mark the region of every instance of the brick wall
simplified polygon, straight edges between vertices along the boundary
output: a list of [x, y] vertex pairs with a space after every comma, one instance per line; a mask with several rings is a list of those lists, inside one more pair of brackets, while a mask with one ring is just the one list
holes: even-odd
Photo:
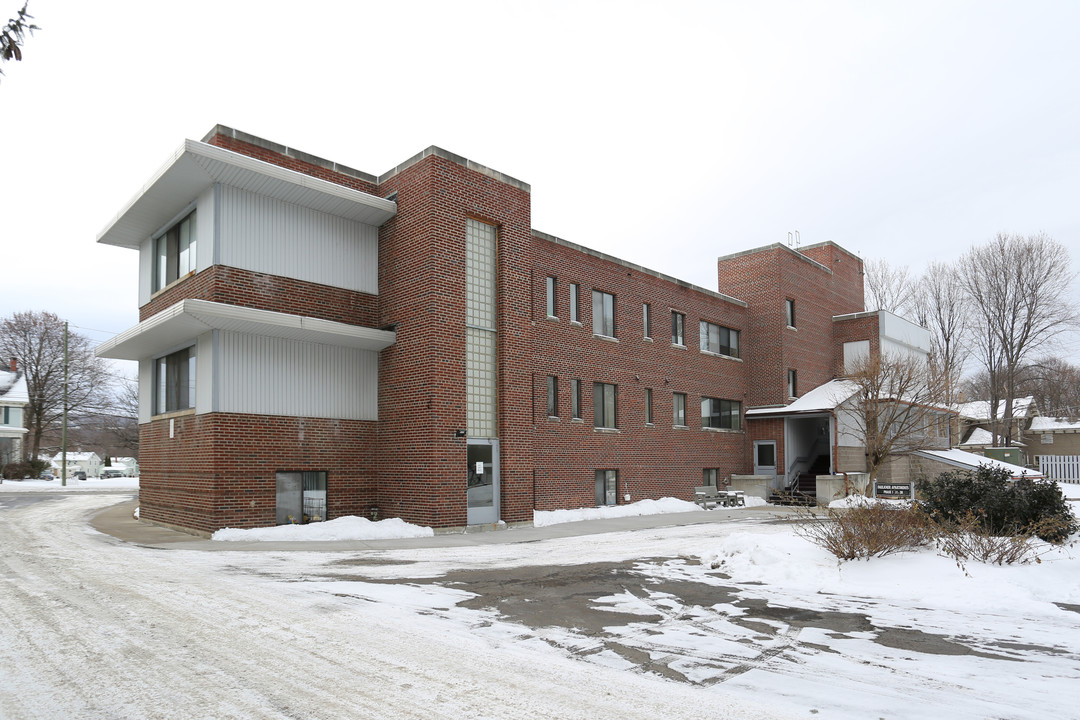
[[[745, 402], [747, 362], [699, 351], [699, 320], [741, 331], [745, 339], [746, 307], [633, 266], [594, 255], [544, 237], [533, 238], [532, 315], [533, 389], [530, 409], [536, 432], [534, 442], [537, 510], [595, 505], [595, 469], [619, 470], [618, 503], [629, 493], [632, 501], [670, 496], [691, 500], [694, 487], [701, 484], [703, 468], [718, 468], [721, 479], [733, 473], [747, 472], [748, 448], [746, 432], [702, 430], [700, 406], [702, 396]], [[617, 385], [617, 432], [594, 429], [593, 382]], [[594, 289], [615, 295], [615, 341], [593, 336], [592, 293]], [[547, 417], [547, 376], [558, 377], [558, 419]], [[686, 394], [686, 428], [673, 428], [673, 396], [675, 392]], [[672, 345], [672, 311], [684, 314], [685, 348]], [[546, 318], [546, 277], [556, 277], [556, 319]], [[571, 419], [571, 379], [581, 379], [581, 421]], [[579, 324], [570, 323], [570, 283], [579, 284]], [[653, 424], [645, 424], [645, 388], [653, 390]], [[643, 303], [651, 304], [651, 341], [644, 338]]]
[[374, 295], [285, 277], [253, 272], [223, 265], [215, 265], [167, 288], [139, 309], [141, 322], [181, 300], [192, 298], [264, 310], [289, 313], [373, 328], [378, 318], [378, 297]]
[[[373, 460], [376, 431], [374, 422], [214, 413], [203, 415], [189, 414], [155, 420], [140, 426], [140, 517], [148, 521], [209, 532], [225, 527], [237, 528], [271, 526], [276, 523], [276, 473], [280, 471], [327, 471], [328, 519], [350, 515], [366, 515], [375, 501], [376, 468]], [[170, 439], [170, 422], [174, 428]]]

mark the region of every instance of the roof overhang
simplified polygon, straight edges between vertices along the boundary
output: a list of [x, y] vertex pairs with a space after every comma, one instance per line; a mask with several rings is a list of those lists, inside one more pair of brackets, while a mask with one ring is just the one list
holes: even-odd
[[215, 183], [220, 183], [314, 210], [379, 227], [397, 213], [395, 202], [198, 141], [185, 140], [183, 144], [142, 189], [98, 235], [97, 242], [136, 249], [141, 243], [173, 219], [202, 192]]
[[220, 330], [365, 350], [380, 351], [396, 342], [395, 331], [381, 330], [309, 317], [237, 306], [195, 299], [184, 299], [96, 347], [96, 354], [103, 358], [133, 360], [147, 358], [183, 343], [211, 330]]

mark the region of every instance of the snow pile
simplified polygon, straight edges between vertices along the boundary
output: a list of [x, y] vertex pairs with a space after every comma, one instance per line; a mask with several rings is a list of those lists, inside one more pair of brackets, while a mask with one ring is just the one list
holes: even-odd
[[347, 516], [327, 521], [302, 525], [284, 525], [273, 527], [246, 529], [225, 528], [214, 533], [211, 539], [215, 541], [327, 541], [391, 539], [426, 537], [434, 536], [432, 528], [410, 524], [398, 518], [390, 518], [375, 522], [356, 516]]
[[66, 487], [58, 476], [55, 480], [27, 479], [23, 480], [5, 479], [0, 484], [0, 492], [48, 492], [52, 491], [67, 492], [77, 490], [139, 490], [139, 477], [126, 477], [108, 478], [90, 478], [81, 481], [72, 476], [68, 476]]
[[[542, 527], [580, 521], [663, 514], [702, 511], [702, 508], [695, 503], [668, 497], [657, 500], [644, 500], [629, 504], [575, 509], [564, 509], [552, 511], [534, 511], [534, 527]], [[746, 507], [763, 506], [767, 504], [763, 499], [746, 496]]]

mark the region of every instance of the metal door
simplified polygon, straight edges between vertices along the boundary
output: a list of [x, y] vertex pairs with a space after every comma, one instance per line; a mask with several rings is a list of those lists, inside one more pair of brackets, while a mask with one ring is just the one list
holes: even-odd
[[499, 521], [499, 452], [497, 439], [469, 439], [467, 447], [467, 521], [469, 525], [495, 523]]

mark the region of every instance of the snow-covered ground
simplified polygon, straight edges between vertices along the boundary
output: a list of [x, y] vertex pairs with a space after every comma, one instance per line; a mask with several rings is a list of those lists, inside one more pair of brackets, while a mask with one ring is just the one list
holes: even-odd
[[1076, 688], [1080, 675], [1080, 559], [1075, 548], [1045, 548], [1041, 564], [1001, 567], [967, 563], [966, 572], [932, 550], [842, 564], [779, 522], [734, 514], [731, 521], [517, 543], [382, 550], [263, 552], [229, 550], [231, 543], [208, 543], [216, 552], [150, 549], [122, 543], [87, 528], [89, 515], [117, 501], [117, 495], [61, 493], [44, 499], [0, 495], [0, 718], [154, 717], [705, 718], [1076, 718]]
[[0, 493], [9, 492], [66, 492], [82, 490], [137, 490], [139, 486], [139, 478], [120, 477], [116, 478], [91, 478], [81, 481], [73, 477], [68, 477], [66, 487], [59, 478], [52, 480], [29, 479], [25, 480], [14, 480], [6, 479], [0, 482]]

